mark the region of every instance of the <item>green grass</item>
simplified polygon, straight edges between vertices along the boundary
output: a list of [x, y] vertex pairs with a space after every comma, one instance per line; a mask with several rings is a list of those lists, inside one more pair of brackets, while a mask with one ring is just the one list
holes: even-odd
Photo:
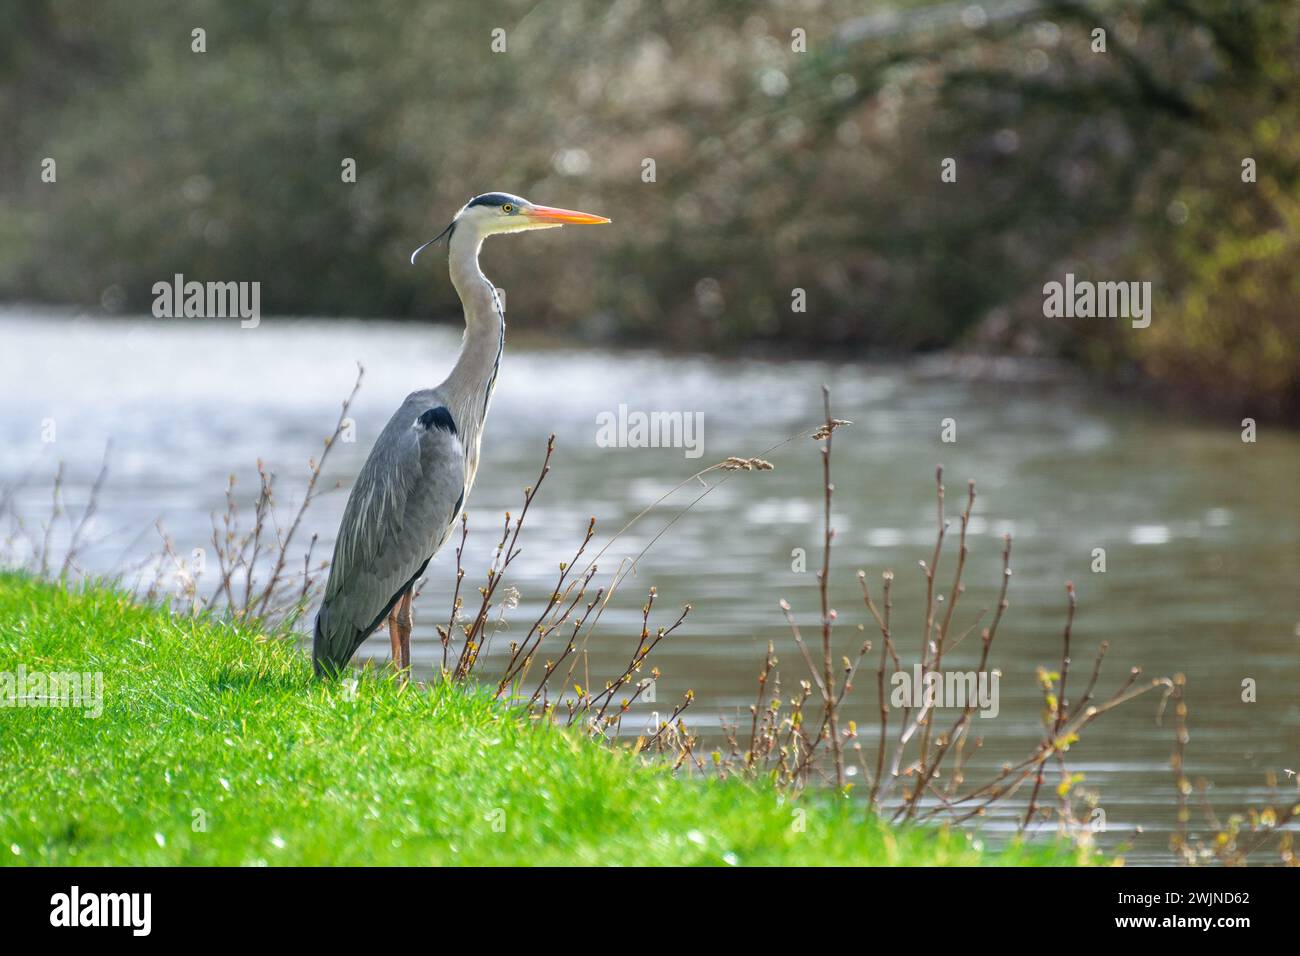
[[0, 859], [9, 864], [623, 864], [1033, 864], [1074, 863], [1075, 854], [1053, 846], [982, 852], [962, 833], [933, 829], [896, 829], [864, 816], [860, 806], [824, 795], [799, 801], [806, 826], [799, 830], [793, 808], [759, 785], [679, 778], [640, 759], [547, 726], [532, 726], [483, 696], [455, 690], [404, 689], [383, 674], [363, 673], [355, 691], [313, 680], [307, 658], [291, 642], [211, 621], [179, 618], [108, 589], [65, 590], [21, 576], [0, 574], [0, 671], [101, 671], [104, 691], [102, 715], [95, 719], [74, 708], [0, 708]]

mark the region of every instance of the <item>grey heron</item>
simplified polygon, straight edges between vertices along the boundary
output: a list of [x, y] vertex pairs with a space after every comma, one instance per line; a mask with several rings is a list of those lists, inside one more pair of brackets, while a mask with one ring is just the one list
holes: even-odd
[[483, 274], [477, 260], [486, 236], [578, 224], [607, 223], [607, 218], [582, 212], [538, 205], [512, 194], [492, 192], [473, 197], [456, 215], [446, 230], [411, 253], [412, 265], [420, 251], [446, 237], [451, 281], [462, 303], [466, 328], [460, 352], [449, 375], [438, 387], [412, 391], [389, 420], [371, 450], [351, 490], [336, 541], [323, 601], [314, 625], [313, 664], [318, 676], [339, 672], [371, 633], [388, 620], [393, 659], [404, 672], [410, 665], [412, 587], [451, 532], [469, 496], [478, 469], [482, 431], [497, 378], [504, 343], [505, 317], [494, 286]]

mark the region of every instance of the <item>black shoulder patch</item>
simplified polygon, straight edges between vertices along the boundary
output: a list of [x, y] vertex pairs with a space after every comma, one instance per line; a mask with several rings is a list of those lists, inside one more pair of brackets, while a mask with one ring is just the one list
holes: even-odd
[[444, 406], [439, 406], [429, 409], [419, 416], [418, 421], [426, 430], [431, 430], [436, 427], [446, 431], [453, 435], [457, 435], [457, 428], [449, 409]]

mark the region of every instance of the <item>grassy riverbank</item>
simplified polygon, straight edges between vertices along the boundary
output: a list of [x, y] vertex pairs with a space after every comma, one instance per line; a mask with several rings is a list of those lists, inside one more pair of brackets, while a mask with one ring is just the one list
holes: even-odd
[[769, 790], [733, 782], [680, 780], [639, 760], [550, 727], [531, 726], [486, 699], [455, 690], [403, 689], [382, 674], [361, 675], [357, 688], [313, 682], [306, 657], [289, 641], [141, 607], [111, 590], [68, 590], [15, 575], [0, 575], [0, 673], [101, 672], [102, 714], [69, 707], [0, 707], [0, 860], [8, 864], [565, 864], [1070, 864], [1075, 856], [1049, 847], [980, 853], [962, 833], [886, 827], [847, 803], [803, 799], [805, 827]]

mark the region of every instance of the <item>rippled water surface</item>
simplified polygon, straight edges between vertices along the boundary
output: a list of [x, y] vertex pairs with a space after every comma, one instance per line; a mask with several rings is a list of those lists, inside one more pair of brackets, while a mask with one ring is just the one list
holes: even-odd
[[[855, 642], [850, 629], [867, 620], [853, 572], [895, 569], [896, 640], [904, 653], [915, 656], [922, 632], [920, 559], [928, 559], [934, 536], [934, 466], [945, 465], [950, 513], [956, 513], [968, 477], [979, 482], [967, 581], [953, 630], [963, 629], [996, 598], [1001, 534], [1015, 537], [1009, 610], [991, 658], [1002, 674], [999, 717], [974, 723], [986, 742], [968, 772], [973, 781], [1028, 753], [1041, 731], [1035, 665], [1058, 667], [1067, 578], [1079, 591], [1071, 685], [1084, 683], [1098, 642], [1111, 642], [1100, 691], [1109, 694], [1135, 664], [1148, 676], [1185, 672], [1190, 713], [1189, 773], [1210, 780], [1215, 807], [1225, 814], [1263, 796], [1266, 773], [1300, 768], [1300, 503], [1300, 439], [1262, 422], [1257, 443], [1243, 444], [1236, 420], [1189, 422], [1061, 385], [974, 384], [912, 366], [747, 362], [589, 351], [531, 350], [509, 344], [486, 433], [480, 477], [470, 503], [470, 570], [484, 567], [503, 513], [535, 478], [548, 432], [557, 434], [557, 457], [525, 532], [516, 576], [521, 606], [508, 614], [496, 648], [524, 633], [545, 600], [558, 562], [570, 556], [592, 515], [606, 535], [699, 468], [731, 455], [756, 456], [820, 416], [820, 383], [832, 385], [836, 415], [855, 423], [835, 436], [835, 526], [838, 533], [833, 593], [845, 653]], [[0, 318], [0, 485], [24, 481], [14, 507], [37, 525], [48, 512], [51, 477], [59, 459], [66, 463], [65, 496], [82, 503], [110, 438], [111, 469], [86, 562], [94, 570], [118, 570], [156, 550], [159, 518], [182, 553], [207, 544], [228, 473], [251, 495], [259, 457], [279, 475], [286, 506], [292, 503], [361, 361], [368, 375], [354, 410], [356, 443], [340, 445], [327, 473], [346, 487], [317, 501], [305, 520], [327, 554], [352, 479], [378, 431], [408, 391], [439, 382], [453, 360], [460, 335], [448, 327], [265, 319], [261, 326], [62, 319], [9, 312]], [[770, 452], [775, 471], [733, 475], [663, 534], [616, 597], [588, 648], [583, 684], [596, 683], [626, 660], [636, 636], [644, 591], [656, 585], [660, 624], [688, 601], [694, 608], [686, 625], [660, 648], [657, 704], [635, 709], [637, 724], [694, 689], [693, 724], [703, 732], [748, 711], [764, 648], [776, 640], [787, 687], [803, 674], [776, 603], [786, 597], [806, 627], [816, 627], [820, 462], [814, 444], [804, 439]], [[1170, 725], [1157, 726], [1154, 694], [1104, 717], [1071, 752], [1072, 764], [1101, 795], [1108, 845], [1127, 840], [1132, 861], [1160, 861], [1174, 820]], [[596, 417], [622, 404], [633, 410], [703, 413], [704, 456], [690, 460], [681, 449], [598, 448]], [[427, 669], [441, 652], [432, 626], [447, 617], [455, 561], [449, 550], [434, 560], [417, 612], [415, 663]], [[704, 487], [692, 482], [612, 547], [603, 566], [637, 554]], [[876, 706], [873, 679], [859, 681], [850, 713], [868, 738]], [[945, 660], [954, 668], [974, 667], [977, 636]], [[385, 635], [370, 639], [362, 655], [387, 656]], [[1245, 679], [1257, 682], [1257, 703], [1242, 702]], [[945, 589], [954, 560], [950, 549], [938, 569]], [[955, 420], [956, 442], [940, 441], [945, 418]], [[810, 571], [798, 573], [795, 549], [806, 549]], [[1106, 572], [1092, 571], [1096, 548], [1105, 549]]]

